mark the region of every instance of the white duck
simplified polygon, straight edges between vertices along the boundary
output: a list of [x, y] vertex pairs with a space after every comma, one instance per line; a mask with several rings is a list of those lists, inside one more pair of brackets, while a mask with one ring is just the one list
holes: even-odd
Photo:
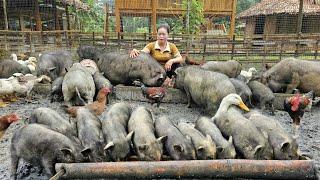
[[240, 75], [244, 76], [246, 79], [246, 83], [247, 83], [252, 79], [253, 73], [256, 73], [257, 71], [254, 67], [250, 67], [252, 68], [248, 68], [250, 69], [247, 71], [242, 70], [240, 73]]
[[264, 134], [258, 130], [250, 120], [243, 116], [243, 113], [238, 109], [242, 109], [249, 112], [249, 109], [243, 102], [240, 96], [236, 94], [230, 94], [223, 98], [223, 99], [216, 114], [212, 119], [217, 126], [220, 130], [225, 136], [232, 136], [234, 140], [234, 145], [242, 156], [247, 159], [272, 159], [273, 155], [272, 149], [268, 146], [270, 146], [266, 138], [266, 134]]
[[240, 96], [236, 94], [230, 94], [223, 98], [223, 99], [219, 107], [219, 108], [214, 117], [212, 117], [212, 120], [219, 119], [223, 117], [227, 114], [229, 107], [233, 105], [238, 106], [242, 109], [246, 111], [249, 111], [249, 109], [243, 102]]

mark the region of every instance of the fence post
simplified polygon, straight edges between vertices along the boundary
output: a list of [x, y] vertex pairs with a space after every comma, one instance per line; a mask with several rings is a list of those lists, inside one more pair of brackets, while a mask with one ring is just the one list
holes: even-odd
[[30, 42], [30, 52], [32, 52], [32, 33], [30, 32], [29, 40]]
[[5, 50], [8, 51], [8, 46], [7, 39], [7, 35], [8, 31], [6, 31], [4, 35], [5, 46]]
[[300, 56], [299, 55], [299, 49], [300, 45], [301, 33], [299, 33], [297, 37], [296, 47], [295, 56], [296, 57]]
[[235, 35], [233, 35], [231, 45], [232, 45], [231, 54], [231, 60], [233, 60], [234, 56], [235, 40]]
[[118, 49], [120, 49], [120, 32], [117, 33]]
[[144, 33], [145, 47], [147, 44], [147, 33]]
[[204, 35], [204, 39], [203, 44], [204, 42], [203, 47], [203, 54], [202, 61], [206, 60], [205, 59], [206, 48], [207, 40], [207, 35]]
[[220, 47], [220, 39], [218, 39], [218, 59], [220, 62], [220, 54], [221, 56]]
[[64, 31], [65, 43], [67, 48], [69, 48], [69, 45], [67, 33], [68, 32]]
[[175, 37], [173, 33], [172, 36], [172, 43], [175, 43]]
[[317, 60], [318, 52], [319, 45], [320, 41], [318, 38], [315, 45], [315, 52], [314, 57], [315, 55], [315, 60]]
[[282, 59], [283, 47], [284, 43], [282, 39], [281, 38], [280, 47], [280, 52], [279, 61], [283, 60]]
[[92, 40], [93, 42], [92, 43], [94, 47], [95, 44], [95, 32], [92, 32]]

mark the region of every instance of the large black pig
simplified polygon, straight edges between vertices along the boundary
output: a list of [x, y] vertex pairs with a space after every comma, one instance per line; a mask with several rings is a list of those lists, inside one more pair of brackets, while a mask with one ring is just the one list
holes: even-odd
[[38, 62], [37, 68], [36, 68], [38, 76], [42, 75], [46, 75], [51, 78], [52, 81], [56, 79], [57, 77], [62, 76], [66, 73], [66, 72], [72, 65], [73, 64], [71, 52], [60, 50], [59, 51], [47, 52], [41, 55]]
[[31, 73], [28, 67], [22, 65], [16, 61], [12, 60], [3, 60], [1, 61], [0, 62], [0, 78], [8, 78], [14, 74], [15, 73], [19, 73], [26, 74]]
[[55, 163], [66, 163], [81, 162], [84, 160], [83, 156], [78, 152], [81, 150], [74, 146], [74, 142], [73, 142], [67, 137], [44, 126], [36, 124], [31, 124], [23, 127], [14, 133], [11, 144], [11, 173], [11, 179], [16, 179], [16, 172], [19, 160], [21, 158], [31, 163], [35, 163], [41, 165], [44, 169], [47, 176], [50, 177], [55, 173], [54, 166]]
[[166, 73], [163, 67], [154, 59], [150, 55], [146, 53], [142, 53], [137, 57], [133, 59], [129, 57], [129, 54], [125, 53], [112, 52], [110, 53], [104, 53], [99, 56], [97, 64], [101, 72], [103, 72], [105, 77], [111, 81], [113, 85], [120, 84], [126, 84], [131, 85], [133, 81], [138, 79], [142, 81], [142, 83], [148, 86], [160, 86], [164, 81], [166, 77]]
[[223, 74], [215, 72], [205, 70], [196, 66], [187, 66], [185, 67], [181, 67], [175, 70], [177, 75], [176, 80], [176, 87], [180, 89], [185, 91], [188, 99], [188, 105], [189, 107], [192, 101], [196, 104], [205, 108], [207, 112], [213, 115], [216, 110], [217, 110], [222, 99], [229, 94], [237, 92], [227, 76]]
[[103, 53], [103, 50], [93, 46], [87, 45], [83, 45], [81, 46], [77, 49], [77, 53], [78, 55], [80, 60], [86, 59], [90, 59], [96, 61], [98, 60], [99, 55]]

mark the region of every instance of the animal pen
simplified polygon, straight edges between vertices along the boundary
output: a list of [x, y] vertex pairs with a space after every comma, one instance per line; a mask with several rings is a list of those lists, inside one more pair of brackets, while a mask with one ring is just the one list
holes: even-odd
[[[183, 5], [183, 1], [136, 0], [132, 1], [124, 0], [108, 1], [104, 3], [97, 1], [99, 5], [99, 14], [103, 13], [100, 31], [84, 30], [83, 18], [86, 13], [94, 22], [96, 17], [90, 15], [89, 6], [79, 1], [59, 1], [54, 0], [35, 1], [27, 0], [21, 1], [15, 0], [3, 1], [0, 6], [1, 15], [1, 19], [6, 14], [8, 25], [7, 29], [4, 21], [0, 21], [0, 37], [1, 41], [0, 48], [12, 52], [40, 52], [45, 50], [66, 48], [74, 51], [80, 44], [89, 44], [99, 46], [104, 46], [110, 49], [129, 50], [133, 48], [141, 49], [149, 42], [155, 39], [156, 24], [168, 22], [174, 31], [170, 34], [170, 41], [176, 44], [180, 51], [184, 54], [188, 54], [199, 60], [224, 60], [233, 59], [250, 62], [273, 62], [278, 61], [288, 56], [294, 56], [312, 60], [318, 60], [320, 39], [319, 20], [320, 6], [318, 1], [304, 0], [301, 31], [297, 33], [298, 27], [299, 0], [281, 1], [262, 1], [236, 17], [236, 0], [203, 0], [203, 13], [205, 21], [200, 27], [201, 31], [197, 34], [187, 34], [175, 30], [175, 23], [181, 20], [188, 11]], [[290, 6], [288, 12], [278, 12], [264, 9], [261, 7], [273, 7], [267, 4], [276, 2], [283, 7]], [[267, 12], [263, 14], [253, 14], [253, 12], [261, 12]], [[261, 33], [264, 28], [270, 28], [265, 30]], [[256, 22], [251, 20], [257, 18]]]
[[[276, 62], [286, 57], [294, 56], [310, 60], [320, 60], [319, 54], [320, 46], [320, 22], [314, 20], [320, 17], [319, 1], [306, 0], [299, 4], [299, 0], [277, 1], [283, 3], [293, 2], [291, 12], [273, 12], [257, 14], [253, 14], [254, 10], [264, 7], [268, 3], [276, 1], [261, 0], [262, 2], [255, 5], [253, 10], [248, 10], [237, 16], [236, 11], [237, 0], [200, 0], [203, 4], [203, 13], [205, 21], [201, 26], [201, 31], [197, 34], [182, 33], [175, 29], [175, 21], [187, 21], [181, 17], [191, 12], [183, 6], [184, 0], [120, 0], [96, 1], [97, 7], [92, 7], [79, 0], [2, 0], [0, 7], [0, 30], [0, 49], [11, 53], [22, 52], [39, 53], [45, 51], [60, 49], [66, 49], [73, 52], [81, 45], [85, 44], [103, 47], [109, 50], [129, 51], [134, 48], [141, 49], [148, 43], [155, 40], [156, 25], [168, 21], [173, 31], [170, 35], [170, 41], [176, 44], [182, 54], [187, 54], [197, 60], [225, 60], [234, 59], [246, 63], [257, 63]], [[278, 179], [316, 179], [316, 172], [313, 160], [296, 160], [292, 161], [270, 160], [236, 160], [226, 159], [228, 160], [138, 162], [83, 163], [65, 164], [56, 164], [57, 175], [51, 179], [66, 178], [217, 178], [255, 178]], [[95, 22], [97, 17], [89, 13], [94, 9], [102, 13], [103, 21], [99, 31], [87, 30], [83, 17]], [[167, 102], [185, 103], [186, 97], [177, 91], [173, 90], [167, 94]], [[135, 96], [140, 88], [129, 89], [132, 96]], [[122, 90], [124, 94], [128, 94], [128, 88]], [[185, 23], [187, 29], [194, 28]], [[117, 93], [121, 93], [121, 87], [117, 89]], [[292, 32], [291, 27], [296, 27]]]

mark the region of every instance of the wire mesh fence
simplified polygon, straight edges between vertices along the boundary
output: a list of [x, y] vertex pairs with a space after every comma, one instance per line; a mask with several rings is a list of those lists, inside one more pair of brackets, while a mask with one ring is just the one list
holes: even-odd
[[[263, 62], [278, 61], [285, 57], [292, 56], [313, 60], [320, 59], [318, 54], [320, 46], [320, 4], [319, 0], [303, 0], [302, 22], [299, 21], [300, 4], [299, 0], [257, 0], [245, 10], [236, 15], [236, 7], [247, 0], [130, 0], [88, 0], [84, 1], [76, 0], [3, 0], [0, 4], [0, 28], [0, 48], [10, 51], [29, 52], [37, 52], [65, 48], [75, 50], [80, 44], [87, 44], [104, 47], [111, 50], [117, 49], [129, 51], [133, 48], [141, 49], [148, 43], [156, 40], [155, 31], [157, 25], [165, 23], [169, 24], [171, 28], [169, 41], [175, 43], [181, 52], [190, 56], [197, 60], [220, 60], [235, 59], [243, 61]], [[202, 16], [199, 20], [198, 14]], [[190, 33], [186, 33], [188, 28]]]

